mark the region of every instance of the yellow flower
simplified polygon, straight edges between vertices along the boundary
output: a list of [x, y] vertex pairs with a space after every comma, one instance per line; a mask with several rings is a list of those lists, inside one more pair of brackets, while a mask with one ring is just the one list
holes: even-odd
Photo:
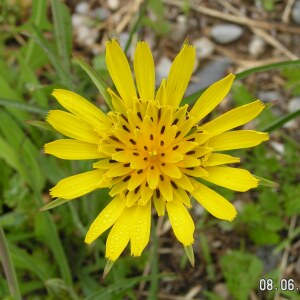
[[116, 40], [107, 42], [106, 61], [109, 72], [119, 94], [108, 89], [114, 109], [106, 115], [98, 108], [80, 96], [70, 91], [58, 89], [53, 91], [53, 95], [68, 112], [57, 110], [50, 111], [47, 120], [56, 130], [69, 138], [55, 141], [45, 145], [45, 152], [60, 158], [72, 160], [97, 159], [93, 166], [94, 170], [62, 179], [50, 192], [52, 196], [67, 199], [74, 199], [99, 188], [109, 187], [112, 199], [90, 226], [84, 242], [89, 244], [99, 237], [103, 232], [112, 227], [106, 242], [106, 258], [112, 262], [117, 259], [130, 241], [132, 255], [139, 256], [148, 243], [151, 224], [151, 208], [153, 204], [159, 216], [163, 216], [167, 211], [175, 236], [187, 248], [193, 243], [194, 223], [187, 209], [191, 207], [190, 197], [194, 197], [204, 208], [217, 218], [232, 221], [236, 215], [235, 207], [220, 195], [201, 182], [207, 181], [237, 191], [246, 191], [257, 186], [259, 181], [246, 170], [227, 166], [226, 164], [238, 163], [241, 159], [219, 152], [255, 146], [268, 139], [268, 134], [249, 130], [231, 130], [253, 120], [265, 107], [259, 100], [232, 110], [207, 123], [201, 122], [224, 98], [230, 90], [234, 77], [233, 73], [210, 86], [199, 98], [190, 112], [187, 105], [179, 106], [193, 71], [195, 56], [195, 48], [186, 44], [174, 60], [167, 80], [163, 80], [158, 90], [154, 92], [155, 76], [154, 65], [151, 51], [145, 42], [138, 42], [134, 58], [134, 69], [137, 92], [128, 61]]

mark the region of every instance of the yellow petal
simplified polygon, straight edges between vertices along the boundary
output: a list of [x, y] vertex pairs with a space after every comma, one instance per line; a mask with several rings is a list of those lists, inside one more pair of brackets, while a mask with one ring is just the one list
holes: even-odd
[[193, 197], [210, 213], [217, 218], [231, 221], [235, 218], [237, 213], [235, 207], [223, 197], [214, 191], [204, 185], [200, 183], [196, 183], [195, 188], [192, 194]]
[[137, 97], [131, 72], [127, 59], [123, 51], [115, 39], [111, 41], [107, 42], [106, 47], [106, 62], [108, 70], [113, 81], [121, 97], [124, 101], [128, 107], [132, 107], [134, 101]]
[[185, 92], [194, 68], [195, 58], [195, 49], [193, 46], [185, 44], [182, 49], [176, 57], [173, 62], [171, 66], [170, 72], [166, 84], [166, 104], [174, 106], [178, 106]]
[[109, 119], [101, 110], [91, 103], [79, 95], [73, 92], [66, 90], [60, 89], [56, 89], [51, 93], [57, 100], [61, 105], [74, 114], [81, 118], [85, 120], [96, 127], [100, 125], [101, 127], [101, 122], [103, 123], [110, 124]]
[[106, 243], [106, 253], [105, 255], [108, 260], [114, 261], [118, 258], [125, 248], [128, 243], [130, 239], [131, 231], [135, 213], [136, 211], [136, 205], [131, 207], [126, 207], [123, 211], [121, 215], [117, 220], [114, 225], [109, 234]]
[[112, 104], [114, 108], [115, 111], [122, 113], [126, 113], [127, 108], [123, 100], [115, 93], [109, 88], [108, 87], [107, 91], [110, 95], [112, 100]]
[[95, 240], [105, 231], [113, 225], [120, 216], [122, 213], [125, 207], [124, 201], [121, 197], [117, 196], [106, 206], [96, 218], [91, 225], [86, 235], [85, 239], [85, 243], [89, 244], [93, 242]]
[[163, 173], [172, 178], [179, 178], [183, 175], [182, 174], [179, 168], [173, 164], [164, 164], [166, 165], [161, 164], [160, 166], [159, 164], [159, 168]]
[[173, 188], [168, 177], [161, 175], [160, 176], [160, 180], [158, 186], [159, 189], [161, 193], [164, 200], [168, 201], [172, 201], [173, 199]]
[[222, 133], [210, 139], [207, 144], [208, 147], [212, 147], [216, 151], [221, 151], [228, 150], [245, 148], [252, 147], [258, 145], [262, 142], [268, 140], [269, 138], [267, 133], [260, 132], [249, 130], [238, 130], [234, 131]]
[[145, 100], [154, 100], [155, 73], [154, 66], [153, 58], [149, 47], [147, 43], [143, 42], [138, 42], [134, 57], [134, 71], [138, 90], [140, 99]]
[[156, 95], [155, 100], [156, 101], [162, 105], [165, 105], [166, 103], [166, 79], [162, 79], [161, 84], [158, 90], [157, 91]]
[[50, 190], [51, 197], [59, 197], [65, 199], [73, 199], [88, 193], [98, 188], [103, 187], [103, 176], [104, 172], [101, 170], [95, 170], [75, 175], [68, 177], [58, 182], [57, 185]]
[[216, 166], [214, 167], [205, 167], [209, 174], [205, 177], [203, 179], [223, 187], [237, 191], [243, 192], [258, 186], [258, 181], [255, 177], [251, 175], [249, 171], [242, 169], [223, 166]]
[[88, 143], [81, 141], [69, 139], [61, 139], [45, 144], [45, 153], [50, 154], [62, 159], [75, 160], [103, 158], [108, 156], [98, 151], [98, 146], [95, 144]]
[[193, 235], [195, 227], [194, 228], [194, 223], [190, 215], [187, 210], [181, 202], [177, 201], [173, 201], [171, 202], [167, 202], [166, 205], [167, 210], [171, 225], [172, 225], [173, 230], [176, 237], [184, 246], [188, 246], [192, 244], [194, 241]]
[[257, 101], [250, 103], [231, 110], [225, 113], [213, 120], [201, 126], [203, 130], [216, 133], [216, 134], [227, 131], [234, 128], [245, 124], [253, 119], [262, 112], [265, 106], [261, 101], [257, 100]]
[[133, 171], [132, 170], [129, 166], [128, 166], [121, 163], [115, 163], [107, 172], [105, 175], [108, 177], [113, 177], [122, 176], [127, 174]]
[[233, 81], [235, 77], [233, 74], [229, 74], [228, 76], [216, 82], [206, 89], [204, 93], [200, 96], [190, 112], [190, 116], [194, 117], [196, 123], [197, 123], [212, 111], [225, 97], [229, 91], [232, 85]]
[[189, 177], [183, 174], [181, 177], [182, 178], [176, 179], [177, 178], [172, 179], [177, 185], [183, 189], [188, 191], [191, 192], [193, 191], [193, 186], [191, 182]]
[[149, 185], [149, 187], [153, 190], [157, 187], [159, 179], [159, 171], [157, 167], [155, 166], [150, 166], [152, 167], [148, 167], [147, 174], [147, 181]]
[[132, 175], [128, 182], [128, 190], [132, 191], [133, 190], [139, 186], [146, 180], [147, 173], [146, 171], [141, 169], [132, 174]]
[[226, 164], [232, 163], [236, 163], [240, 162], [240, 158], [231, 156], [226, 154], [216, 153], [212, 153], [208, 158], [208, 160], [202, 163], [206, 166], [214, 166]]
[[141, 205], [138, 205], [136, 210], [134, 226], [132, 228], [130, 241], [131, 243], [131, 254], [134, 256], [140, 256], [142, 252], [148, 243], [149, 242], [151, 223], [151, 201], [148, 201], [146, 205], [145, 206]]
[[57, 110], [53, 110], [49, 112], [47, 119], [48, 123], [52, 125], [57, 131], [69, 137], [94, 144], [99, 144], [100, 138], [96, 132], [90, 127], [84, 121], [78, 117], [72, 114], [63, 111]]

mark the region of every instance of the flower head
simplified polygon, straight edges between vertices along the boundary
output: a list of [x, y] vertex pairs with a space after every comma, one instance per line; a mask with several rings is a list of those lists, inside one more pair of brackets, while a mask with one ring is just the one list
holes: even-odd
[[99, 188], [109, 187], [112, 199], [90, 226], [84, 242], [89, 244], [99, 237], [103, 232], [112, 227], [106, 242], [106, 258], [115, 262], [130, 241], [132, 255], [139, 256], [148, 243], [151, 224], [151, 208], [153, 204], [158, 215], [163, 216], [167, 211], [175, 236], [186, 248], [193, 243], [194, 223], [187, 209], [191, 207], [191, 195], [195, 198], [204, 208], [217, 218], [232, 221], [236, 215], [235, 207], [220, 195], [202, 183], [206, 181], [237, 191], [246, 191], [258, 185], [258, 180], [246, 170], [225, 165], [238, 163], [241, 159], [223, 153], [223, 151], [255, 146], [268, 139], [267, 133], [248, 130], [231, 130], [253, 120], [265, 107], [259, 100], [232, 110], [206, 123], [202, 121], [227, 95], [234, 79], [233, 73], [210, 86], [199, 98], [191, 110], [187, 110], [189, 105], [179, 106], [193, 71], [196, 50], [190, 45], [185, 45], [174, 60], [167, 80], [163, 80], [155, 95], [154, 89], [155, 77], [153, 58], [148, 45], [144, 42], [138, 42], [134, 58], [135, 84], [125, 55], [117, 42], [113, 40], [107, 43], [106, 60], [107, 66], [118, 93], [108, 89], [114, 109], [106, 115], [94, 105], [75, 93], [64, 90], [54, 90], [53, 95], [68, 112], [57, 110], [50, 111], [47, 120], [56, 130], [69, 138], [55, 141], [45, 145], [45, 152], [63, 159], [97, 159], [91, 171], [69, 177], [62, 180], [50, 191], [52, 197], [60, 197], [66, 199], [73, 199]]

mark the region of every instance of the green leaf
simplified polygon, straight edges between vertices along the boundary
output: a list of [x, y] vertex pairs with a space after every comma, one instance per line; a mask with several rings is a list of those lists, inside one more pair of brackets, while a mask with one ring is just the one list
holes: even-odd
[[59, 62], [62, 66], [66, 73], [70, 75], [71, 74], [70, 65], [70, 58], [72, 43], [72, 33], [71, 20], [70, 13], [67, 7], [61, 2], [57, 0], [51, 0], [51, 5], [54, 23], [54, 33], [56, 45], [58, 53]]
[[107, 91], [108, 86], [107, 85], [100, 75], [90, 66], [81, 58], [77, 56], [75, 56], [74, 59], [77, 64], [85, 71], [94, 83], [98, 89], [100, 93], [106, 102], [110, 109], [113, 109], [111, 98]]
[[250, 294], [250, 292], [253, 288], [257, 288], [257, 280], [261, 275], [262, 269], [262, 264], [260, 260], [255, 256], [251, 254], [239, 251], [234, 251], [231, 253], [226, 255], [221, 258], [221, 265], [226, 282], [228, 288], [234, 299], [247, 300]]
[[253, 175], [255, 178], [259, 180], [259, 185], [264, 186], [275, 188], [277, 188], [279, 186], [278, 183], [274, 182], [259, 176], [255, 175]]
[[54, 128], [47, 122], [43, 121], [29, 120], [25, 122], [28, 123], [28, 124], [42, 129], [51, 131], [56, 132]]
[[24, 104], [19, 102], [15, 100], [7, 99], [1, 97], [0, 100], [0, 106], [6, 107], [9, 108], [13, 108], [18, 110], [25, 111], [37, 114], [44, 116], [47, 114], [48, 110], [27, 104]]
[[44, 206], [41, 209], [40, 207], [40, 211], [45, 211], [53, 208], [63, 204], [70, 201], [71, 200], [61, 199], [63, 198], [58, 198], [48, 203]]

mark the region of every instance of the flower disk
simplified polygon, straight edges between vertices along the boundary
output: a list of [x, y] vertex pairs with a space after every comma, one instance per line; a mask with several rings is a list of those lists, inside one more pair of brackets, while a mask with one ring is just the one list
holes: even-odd
[[231, 221], [237, 216], [234, 206], [220, 195], [202, 183], [206, 181], [237, 191], [246, 191], [258, 185], [258, 180], [246, 170], [225, 165], [238, 163], [241, 159], [222, 153], [228, 150], [245, 148], [255, 146], [268, 139], [267, 133], [248, 130], [231, 130], [253, 120], [265, 107], [259, 100], [232, 110], [207, 123], [200, 122], [227, 96], [235, 76], [231, 74], [210, 86], [199, 98], [189, 112], [188, 105], [179, 106], [193, 71], [196, 50], [191, 45], [184, 45], [172, 64], [167, 80], [163, 80], [158, 90], [154, 94], [154, 65], [151, 52], [147, 44], [143, 42], [138, 43], [134, 58], [134, 69], [137, 92], [131, 73], [130, 67], [124, 53], [116, 41], [107, 42], [106, 62], [109, 72], [116, 87], [118, 94], [109, 89], [113, 109], [106, 115], [91, 103], [73, 92], [62, 90], [54, 90], [53, 95], [69, 112], [50, 110], [47, 120], [56, 130], [70, 138], [58, 140], [45, 145], [45, 152], [63, 159], [97, 159], [91, 171], [66, 178], [60, 181], [50, 192], [52, 196], [67, 199], [73, 199], [99, 188], [109, 187], [112, 199], [91, 225], [85, 239], [85, 243], [91, 243], [110, 227], [112, 227], [106, 243], [106, 258], [115, 262], [130, 241], [132, 255], [139, 256], [148, 243], [151, 224], [151, 208], [153, 203], [159, 217], [167, 212], [176, 238], [187, 248], [193, 243], [194, 223], [187, 209], [191, 207], [191, 196], [213, 215], [218, 218]]

